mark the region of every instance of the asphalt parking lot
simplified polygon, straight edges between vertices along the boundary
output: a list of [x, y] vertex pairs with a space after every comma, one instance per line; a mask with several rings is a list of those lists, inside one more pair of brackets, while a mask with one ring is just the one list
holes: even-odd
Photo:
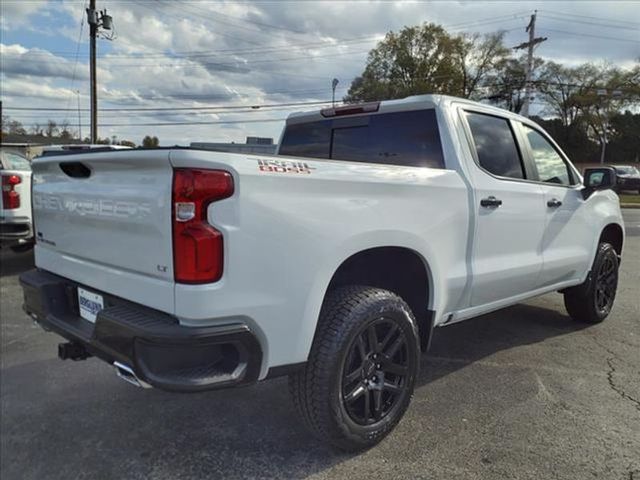
[[56, 357], [57, 336], [40, 331], [21, 311], [21, 294], [16, 275], [32, 266], [32, 255], [1, 252], [0, 478], [4, 479], [58, 479], [304, 478], [543, 479], [600, 479], [640, 480], [640, 210], [626, 210], [627, 236], [616, 305], [611, 316], [600, 326], [574, 324], [566, 315], [560, 294], [551, 294], [480, 318], [437, 330], [431, 352], [425, 357], [411, 408], [397, 429], [380, 445], [361, 455], [339, 454], [311, 438], [294, 415], [284, 378], [241, 389], [185, 395], [138, 389], [119, 380], [111, 367], [93, 358], [83, 362], [61, 362]]

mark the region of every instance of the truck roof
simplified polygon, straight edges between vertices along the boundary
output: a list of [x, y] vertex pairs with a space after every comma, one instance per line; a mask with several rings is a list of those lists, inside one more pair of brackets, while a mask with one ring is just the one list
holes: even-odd
[[[350, 114], [351, 115], [369, 115], [387, 112], [394, 112], [406, 110], [413, 110], [421, 108], [433, 108], [437, 106], [445, 106], [452, 103], [466, 104], [472, 106], [480, 107], [486, 111], [492, 111], [502, 116], [508, 116], [526, 123], [530, 123], [529, 119], [504, 109], [498, 107], [483, 103], [453, 96], [437, 94], [424, 94], [411, 96], [400, 99], [349, 105], [347, 107], [356, 107], [359, 105], [378, 105], [375, 110], [364, 111]], [[320, 120], [324, 120], [331, 116], [325, 113], [331, 109], [318, 110], [301, 112], [295, 112], [289, 115], [285, 123], [289, 124], [306, 123]], [[340, 106], [335, 109], [345, 108], [345, 106]]]

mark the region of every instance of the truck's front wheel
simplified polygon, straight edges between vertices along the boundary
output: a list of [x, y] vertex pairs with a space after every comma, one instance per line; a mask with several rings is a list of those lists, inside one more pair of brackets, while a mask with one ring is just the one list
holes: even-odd
[[294, 404], [309, 428], [317, 436], [344, 450], [354, 451], [369, 448], [383, 439], [395, 426], [403, 416], [411, 399], [419, 366], [419, 338], [415, 319], [408, 305], [394, 293], [372, 287], [350, 286], [336, 289], [328, 294], [323, 305], [316, 334], [305, 369], [290, 376], [289, 385]]
[[612, 245], [605, 242], [599, 244], [593, 266], [587, 279], [583, 284], [567, 289], [564, 293], [564, 303], [569, 314], [574, 320], [589, 323], [598, 323], [603, 321], [609, 314], [612, 308], [616, 294], [618, 279], [618, 256]]

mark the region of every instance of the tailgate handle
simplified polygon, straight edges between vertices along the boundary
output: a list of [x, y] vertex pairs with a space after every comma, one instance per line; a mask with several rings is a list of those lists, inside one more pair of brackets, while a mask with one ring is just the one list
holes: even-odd
[[59, 165], [62, 171], [68, 176], [74, 178], [88, 178], [91, 174], [91, 169], [84, 164], [80, 162], [61, 162]]

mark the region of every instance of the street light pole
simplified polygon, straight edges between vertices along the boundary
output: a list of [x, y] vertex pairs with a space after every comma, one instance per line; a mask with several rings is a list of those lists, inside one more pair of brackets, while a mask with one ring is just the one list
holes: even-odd
[[83, 139], [82, 136], [82, 131], [81, 124], [82, 126], [81, 119], [80, 98], [80, 91], [76, 89], [77, 99], [78, 118], [79, 138], [81, 143]]

